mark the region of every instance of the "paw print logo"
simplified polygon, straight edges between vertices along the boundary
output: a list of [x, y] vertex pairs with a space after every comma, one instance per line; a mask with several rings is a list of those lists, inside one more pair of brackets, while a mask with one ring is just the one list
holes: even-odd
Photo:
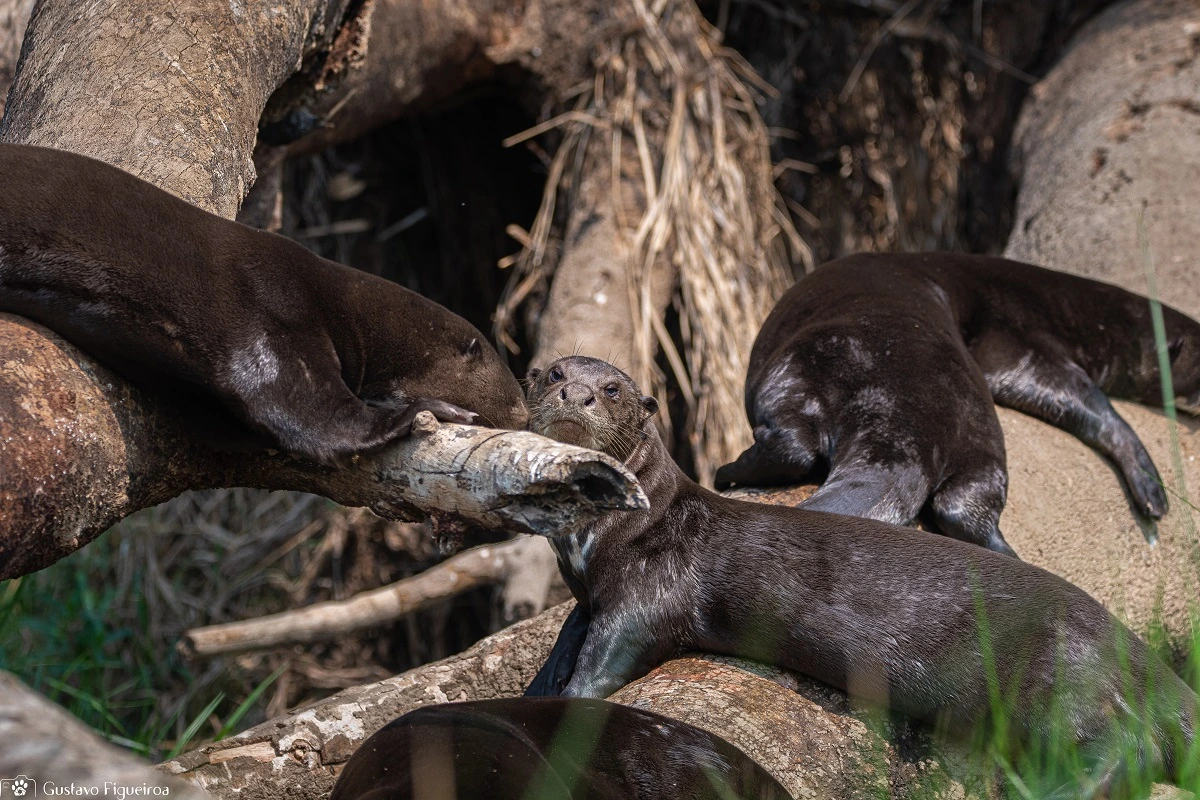
[[16, 778], [12, 784], [12, 790], [15, 797], [24, 797], [28, 791], [29, 785], [26, 779], [22, 778]]

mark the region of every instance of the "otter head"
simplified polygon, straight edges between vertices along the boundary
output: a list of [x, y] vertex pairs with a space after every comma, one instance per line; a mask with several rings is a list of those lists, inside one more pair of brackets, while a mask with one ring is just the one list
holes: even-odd
[[529, 427], [531, 431], [566, 443], [599, 450], [623, 462], [645, 437], [645, 427], [649, 419], [659, 409], [656, 398], [642, 395], [638, 386], [628, 375], [607, 362], [590, 357], [572, 356], [554, 361], [543, 370], [531, 369], [527, 378], [527, 397], [531, 413]]
[[528, 412], [520, 384], [498, 353], [475, 327], [465, 320], [437, 306], [441, 314], [431, 323], [429, 333], [409, 333], [403, 345], [386, 354], [385, 366], [376, 368], [377, 374], [368, 376], [369, 381], [377, 382], [389, 374], [403, 377], [389, 379], [384, 387], [366, 387], [365, 397], [436, 398], [478, 414], [477, 425], [518, 430], [524, 428], [528, 420]]

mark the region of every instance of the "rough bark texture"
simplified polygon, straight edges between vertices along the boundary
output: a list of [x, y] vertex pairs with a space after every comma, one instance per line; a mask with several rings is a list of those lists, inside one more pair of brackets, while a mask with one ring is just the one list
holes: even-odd
[[268, 4], [198, 0], [166, 6], [154, 0], [131, 2], [41, 0], [34, 10], [5, 116], [0, 122], [0, 140], [61, 148], [105, 160], [220, 215], [232, 218], [255, 177], [252, 160], [258, 122], [269, 97], [304, 61], [329, 47], [349, 0], [297, 0]]
[[202, 800], [207, 796], [195, 787], [153, 769], [145, 762], [102, 740], [70, 714], [27, 687], [11, 675], [0, 671], [0, 740], [4, 745], [0, 750], [0, 789], [6, 797], [13, 797], [11, 780], [24, 776], [30, 785], [26, 790], [26, 798], [43, 797], [46, 793], [46, 782], [61, 787], [77, 786], [113, 796], [112, 788], [105, 789], [108, 783], [121, 787], [165, 787], [176, 800]]
[[34, 0], [0, 0], [0, 117], [3, 116], [6, 98], [15, 73], [27, 24], [34, 4]]
[[1146, 278], [1138, 242], [1137, 217], [1143, 208], [1162, 298], [1195, 316], [1200, 316], [1200, 284], [1196, 273], [1197, 236], [1200, 226], [1195, 210], [1200, 191], [1200, 162], [1195, 151], [1200, 115], [1200, 7], [1187, 0], [1146, 0], [1116, 5], [1089, 24], [1049, 75], [1033, 90], [1016, 130], [1014, 158], [1020, 184], [1014, 229], [1006, 253], [1113, 283], [1146, 294]]
[[39, 569], [76, 550], [128, 514], [192, 489], [238, 486], [299, 490], [322, 494], [345, 505], [370, 507], [381, 516], [404, 520], [422, 512], [445, 512], [487, 527], [545, 534], [593, 517], [607, 507], [644, 507], [646, 499], [622, 465], [599, 453], [563, 445], [529, 433], [449, 425], [414, 426], [414, 435], [339, 470], [267, 453], [222, 453], [206, 448], [178, 408], [165, 407], [137, 391], [51, 332], [16, 317], [0, 314], [0, 440], [3, 444], [0, 491], [0, 580]]
[[[1160, 298], [1200, 320], [1200, 286], [1195, 269], [1200, 228], [1200, 163], [1195, 156], [1196, 131], [1200, 121], [1195, 100], [1200, 94], [1200, 8], [1186, 0], [1145, 0], [1114, 6], [1081, 31], [1062, 60], [1032, 92], [1018, 127], [1016, 166], [1020, 183], [1016, 222], [1006, 254], [1148, 293], [1145, 268], [1138, 242], [1137, 216], [1143, 208]], [[1130, 516], [1114, 473], [1099, 456], [1069, 436], [1018, 414], [1002, 411], [1011, 480], [1008, 507], [1000, 522], [1010, 543], [1027, 558], [1075, 582], [1145, 632], [1160, 605], [1164, 622], [1176, 638], [1192, 632], [1188, 612], [1196, 613], [1200, 568], [1194, 548], [1195, 522], [1186, 502], [1172, 492], [1170, 513], [1159, 525], [1159, 545], [1149, 548]], [[1118, 410], [1141, 436], [1168, 484], [1178, 492], [1181, 476], [1174, 475], [1168, 425], [1163, 413], [1130, 404], [1117, 404]], [[1184, 482], [1194, 503], [1200, 488], [1200, 426], [1183, 419], [1180, 431]]]
[[325, 800], [339, 770], [366, 737], [397, 716], [422, 705], [461, 700], [518, 696], [541, 667], [570, 608], [565, 604], [489, 637], [461, 654], [410, 671], [376, 684], [356, 687], [253, 728], [227, 740], [203, 747], [160, 765], [160, 769], [196, 782], [212, 796], [223, 798], [287, 798], [291, 800]]
[[[763, 666], [721, 658], [689, 657], [668, 663], [613, 696], [614, 700], [679, 718], [722, 735], [769, 769], [797, 797], [976, 797], [983, 785], [961, 754], [934, 749], [924, 731], [898, 730], [868, 714], [856, 714], [841, 694], [819, 684]], [[543, 662], [571, 604], [565, 604], [490, 637], [464, 653], [372, 685], [358, 687], [263, 724], [223, 742], [201, 748], [160, 766], [164, 771], [192, 779], [217, 798], [317, 800], [326, 796], [341, 767], [363, 740], [388, 721], [419, 706], [432, 703], [518, 695]]]

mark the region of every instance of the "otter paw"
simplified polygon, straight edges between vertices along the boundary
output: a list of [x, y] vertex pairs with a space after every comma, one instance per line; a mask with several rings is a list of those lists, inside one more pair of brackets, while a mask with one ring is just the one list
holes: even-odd
[[718, 491], [723, 491], [729, 488], [734, 484], [738, 482], [736, 475], [736, 461], [722, 466], [718, 468], [714, 476], [714, 488]]
[[479, 418], [477, 414], [447, 402], [432, 398], [417, 398], [410, 403], [401, 414], [397, 426], [400, 436], [408, 436], [411, 432], [412, 424], [417, 414], [423, 411], [430, 411], [439, 421], [463, 424], [471, 424], [476, 422]]
[[1153, 476], [1143, 474], [1137, 476], [1130, 483], [1130, 488], [1139, 513], [1151, 519], [1161, 519], [1168, 509], [1168, 500], [1165, 490], [1159, 481]]

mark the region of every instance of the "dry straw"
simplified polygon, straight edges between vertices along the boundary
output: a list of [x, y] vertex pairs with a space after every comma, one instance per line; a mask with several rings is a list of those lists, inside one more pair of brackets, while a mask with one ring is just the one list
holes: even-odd
[[[661, 397], [667, 381], [655, 364], [661, 351], [687, 406], [686, 432], [700, 479], [708, 483], [717, 466], [735, 457], [751, 441], [741, 399], [749, 352], [758, 327], [792, 278], [787, 249], [804, 261], [808, 253], [781, 205], [773, 184], [767, 130], [755, 107], [761, 93], [771, 91], [737, 53], [720, 45], [720, 33], [705, 21], [692, 0], [628, 0], [631, 26], [597, 51], [595, 80], [575, 91], [573, 109], [513, 139], [513, 143], [556, 128], [562, 138], [551, 164], [541, 208], [520, 255], [497, 319], [499, 336], [510, 348], [513, 320], [519, 307], [536, 318], [557, 260], [573, 186], [577, 188], [584, 163], [600, 151], [610, 160], [613, 186], [627, 185], [608, 197], [631, 256], [625, 265], [633, 314], [631, 323], [636, 362], [633, 378]], [[674, 275], [681, 336], [677, 345], [651, 303], [651, 278], [664, 272]]]

